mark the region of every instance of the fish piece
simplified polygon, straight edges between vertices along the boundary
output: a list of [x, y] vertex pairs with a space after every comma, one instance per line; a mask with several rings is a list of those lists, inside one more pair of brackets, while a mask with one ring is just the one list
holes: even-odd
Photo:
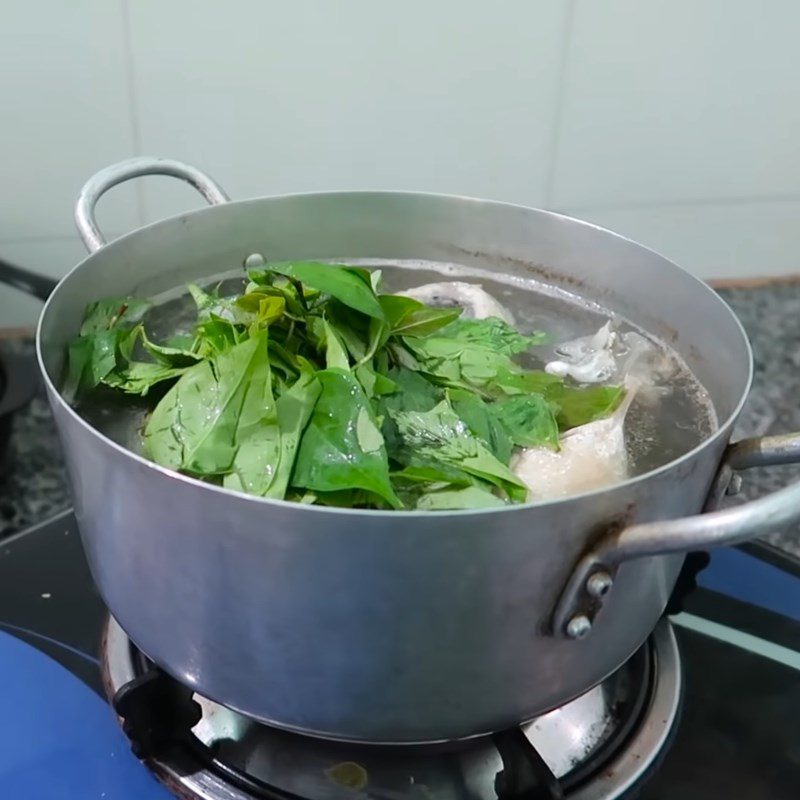
[[615, 331], [610, 320], [593, 334], [560, 344], [555, 351], [558, 358], [545, 364], [545, 371], [560, 377], [570, 377], [580, 383], [589, 384], [622, 381], [628, 378], [636, 378], [643, 394], [655, 397], [670, 389], [661, 385], [675, 373], [675, 367], [665, 352], [649, 339], [634, 331], [620, 333]]
[[545, 371], [560, 377], [570, 377], [581, 383], [599, 383], [610, 380], [617, 372], [617, 361], [612, 351], [619, 338], [609, 321], [594, 334], [560, 344], [556, 350], [556, 354], [562, 357], [545, 364]]
[[577, 427], [563, 435], [559, 451], [541, 447], [522, 449], [511, 458], [510, 469], [528, 486], [528, 502], [556, 499], [570, 496], [617, 483], [625, 479], [628, 473], [628, 461], [624, 433], [625, 418], [639, 387], [638, 380], [631, 380], [626, 385], [626, 396], [618, 408], [610, 417]]
[[510, 312], [478, 284], [473, 284], [457, 281], [426, 284], [397, 293], [430, 305], [440, 307], [460, 307], [464, 309], [464, 318], [483, 319], [496, 316], [510, 325], [514, 325], [514, 321]]

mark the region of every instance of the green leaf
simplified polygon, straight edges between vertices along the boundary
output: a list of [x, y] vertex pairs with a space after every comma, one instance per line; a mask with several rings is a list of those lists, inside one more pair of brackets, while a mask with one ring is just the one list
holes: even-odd
[[267, 352], [266, 333], [261, 332], [253, 340], [257, 350], [257, 359], [251, 380], [245, 387], [233, 435], [235, 452], [231, 466], [231, 472], [223, 478], [223, 487], [261, 496], [267, 493], [275, 477], [280, 458], [280, 435], [276, 405], [272, 391], [272, 379]]
[[311, 503], [328, 507], [345, 508], [389, 508], [386, 502], [376, 495], [364, 490], [339, 490], [339, 491], [307, 493], [300, 498], [298, 502]]
[[432, 409], [440, 402], [442, 395], [441, 391], [418, 372], [402, 367], [397, 367], [390, 370], [388, 376], [396, 386], [396, 391], [382, 399], [388, 409], [399, 411], [428, 411]]
[[502, 488], [512, 500], [525, 500], [527, 489], [517, 476], [509, 470], [507, 466], [498, 460], [480, 440], [474, 437], [448, 404], [444, 401], [428, 412], [409, 411], [392, 413], [393, 419], [413, 464], [413, 459], [419, 457], [430, 459], [452, 466]]
[[199, 343], [199, 354], [206, 358], [225, 352], [239, 343], [240, 335], [232, 322], [213, 314], [198, 324], [196, 332]]
[[618, 407], [625, 394], [625, 388], [617, 386], [596, 386], [581, 388], [573, 388], [560, 383], [549, 386], [545, 397], [556, 405], [558, 409], [556, 416], [560, 430], [566, 430], [607, 417]]
[[397, 451], [401, 444], [401, 440], [392, 413], [398, 411], [429, 411], [438, 403], [442, 395], [441, 391], [420, 374], [403, 367], [390, 369], [389, 378], [395, 385], [395, 391], [377, 398], [376, 405], [379, 414], [383, 417], [382, 430], [390, 457], [395, 458]]
[[139, 341], [145, 337], [144, 328], [142, 324], [138, 324], [128, 330], [120, 331], [117, 340], [117, 353], [121, 361], [128, 362], [134, 360], [134, 352]]
[[[325, 304], [324, 312], [326, 318], [335, 329], [339, 337], [345, 345], [353, 361], [358, 362], [364, 358], [367, 348], [368, 330], [363, 315], [334, 300], [332, 300]], [[319, 318], [313, 318], [308, 323], [310, 327]]]
[[283, 262], [285, 263], [269, 264], [266, 269], [298, 281], [333, 297], [348, 306], [368, 316], [383, 319], [383, 311], [374, 292], [369, 283], [369, 279], [365, 282], [362, 276], [351, 268], [339, 265], [332, 265], [315, 262]]
[[188, 334], [177, 334], [168, 338], [163, 342], [164, 346], [187, 352], [194, 352], [194, 348], [196, 344], [196, 337]]
[[557, 450], [559, 443], [559, 428], [553, 410], [552, 404], [541, 395], [517, 395], [494, 403], [491, 407], [492, 413], [504, 429], [513, 444], [522, 447], [531, 447], [546, 446]]
[[301, 357], [296, 356], [273, 339], [269, 340], [268, 347], [270, 364], [275, 371], [282, 373], [285, 378], [292, 380], [299, 375], [301, 368]]
[[[554, 384], [563, 385], [563, 379], [542, 371], [525, 371], [506, 353], [501, 345], [494, 349], [477, 342], [444, 337], [444, 333], [454, 325], [450, 324], [449, 328], [435, 336], [424, 338], [405, 337], [403, 341], [413, 353], [419, 364], [418, 368], [434, 376], [447, 385], [475, 389], [486, 395], [533, 393], [543, 393]], [[457, 320], [459, 325], [470, 320]]]
[[89, 336], [73, 338], [68, 347], [68, 353], [66, 374], [62, 389], [64, 395], [68, 402], [72, 403], [83, 390], [89, 385], [93, 385], [90, 378], [91, 372], [89, 365], [92, 357], [94, 340]]
[[127, 327], [140, 321], [144, 315], [153, 305], [150, 301], [127, 297], [122, 298], [108, 298], [91, 303], [87, 305], [80, 331], [81, 335], [86, 335], [102, 331], [107, 331], [119, 326]]
[[302, 437], [292, 479], [292, 486], [319, 491], [335, 491], [343, 489], [362, 489], [380, 496], [393, 507], [399, 507], [400, 503], [391, 485], [386, 450], [366, 396], [356, 378], [350, 373], [338, 370], [327, 370], [316, 373], [322, 389], [309, 423]]
[[324, 317], [322, 321], [324, 330], [326, 351], [325, 355], [327, 368], [338, 368], [349, 371], [350, 364], [347, 352], [344, 345], [333, 327]]
[[202, 323], [213, 318], [221, 319], [233, 324], [248, 325], [255, 321], [255, 315], [237, 305], [236, 298], [228, 297], [220, 297], [218, 293], [218, 287], [212, 292], [207, 291], [196, 284], [188, 284], [187, 289], [194, 300], [198, 311], [198, 322]]
[[131, 395], [146, 396], [153, 387], [159, 384], [179, 378], [184, 373], [186, 368], [169, 366], [165, 364], [149, 362], [131, 361], [122, 369], [111, 372], [101, 381], [107, 385]]
[[462, 312], [462, 308], [447, 308], [429, 307], [414, 299], [398, 295], [381, 295], [378, 299], [383, 310], [392, 335], [399, 336], [427, 336], [448, 325], [458, 318]]
[[286, 300], [284, 296], [259, 291], [245, 294], [237, 298], [235, 302], [237, 307], [252, 315], [254, 324], [261, 326], [268, 326], [282, 318], [286, 309]]
[[421, 460], [407, 466], [401, 470], [391, 473], [392, 479], [398, 483], [421, 484], [443, 488], [453, 485], [469, 486], [475, 484], [476, 480], [473, 476], [443, 463], [427, 462]]
[[266, 496], [281, 498], [285, 496], [291, 477], [302, 436], [313, 412], [321, 391], [321, 384], [309, 365], [302, 369], [300, 376], [291, 387], [283, 391], [277, 400], [277, 410], [281, 439], [279, 470]]
[[473, 386], [483, 387], [494, 381], [501, 369], [511, 372], [520, 370], [506, 355], [469, 342], [464, 342], [439, 336], [423, 338], [407, 337], [402, 340], [420, 362], [424, 370], [454, 385], [466, 383]]
[[454, 510], [492, 508], [501, 508], [506, 506], [505, 502], [490, 492], [475, 486], [470, 486], [458, 489], [447, 489], [428, 493], [420, 497], [416, 505], [416, 509], [429, 511], [444, 510]]
[[235, 305], [233, 301], [223, 299], [218, 295], [216, 290], [212, 292], [207, 291], [195, 283], [191, 283], [186, 286], [197, 308], [197, 319], [201, 322], [214, 316], [222, 318], [232, 323], [237, 317], [233, 312]]
[[513, 355], [525, 352], [533, 346], [541, 344], [547, 339], [546, 333], [538, 332], [531, 334], [521, 334], [502, 319], [494, 317], [479, 319], [460, 318], [446, 327], [440, 334], [444, 337], [449, 337], [460, 341], [479, 345], [493, 351], [509, 355]]
[[217, 307], [219, 300], [218, 296], [214, 293], [210, 293], [196, 284], [190, 283], [187, 288], [194, 301], [198, 311], [198, 319], [207, 318], [210, 314], [211, 310]]
[[416, 371], [422, 370], [421, 364], [403, 344], [389, 341], [387, 348], [389, 352], [393, 363], [401, 367]]
[[266, 333], [262, 333], [188, 369], [155, 408], [145, 429], [145, 448], [149, 457], [163, 466], [197, 475], [219, 475], [230, 471], [236, 452], [236, 439], [242, 413], [246, 412], [244, 422], [249, 424], [254, 418], [253, 404], [266, 401], [269, 376]]
[[[303, 319], [306, 313], [295, 286], [281, 276], [262, 271], [257, 272], [251, 271], [250, 278], [257, 277], [259, 282], [251, 280], [246, 287], [244, 296], [251, 294], [256, 294], [282, 298], [284, 302], [284, 308], [283, 313], [290, 318], [299, 321]], [[279, 286], [273, 283], [277, 278], [282, 282]]]
[[389, 328], [385, 321], [375, 318], [370, 318], [368, 330], [368, 341], [365, 355], [360, 360], [360, 364], [366, 363], [373, 358], [379, 348], [383, 346], [388, 339], [389, 333]]
[[150, 302], [127, 297], [123, 298], [107, 298], [87, 305], [79, 335], [68, 346], [68, 362], [63, 390], [68, 400], [72, 402], [82, 393], [96, 387], [117, 368], [120, 346], [130, 339], [132, 348], [141, 331], [141, 326], [131, 327], [137, 323], [151, 306]]
[[467, 426], [472, 434], [483, 441], [498, 460], [507, 465], [510, 459], [512, 451], [512, 443], [505, 429], [493, 412], [495, 406], [488, 406], [477, 394], [461, 389], [450, 389], [447, 394], [454, 411]]
[[563, 379], [540, 370], [522, 371], [512, 364], [511, 368], [505, 366], [499, 369], [494, 379], [493, 389], [508, 395], [523, 394], [543, 394], [547, 396], [550, 391], [559, 389], [563, 384]]
[[[175, 368], [190, 366], [201, 360], [202, 356], [192, 350], [191, 345], [188, 347], [165, 344], [158, 344], [150, 340], [142, 327], [141, 332], [142, 343], [144, 347], [155, 359], [158, 363]], [[128, 353], [132, 352], [130, 346], [128, 346]], [[130, 354], [126, 357], [130, 360]]]
[[269, 402], [264, 402], [265, 414], [254, 423], [248, 426], [241, 420], [237, 437], [238, 447], [231, 474], [225, 476], [224, 487], [252, 494], [283, 500], [287, 491], [301, 435], [310, 417], [320, 392], [320, 383], [307, 363], [303, 368], [299, 378], [290, 386], [285, 388], [272, 406]]
[[354, 369], [356, 376], [365, 392], [367, 397], [371, 398], [394, 393], [398, 388], [396, 383], [387, 376], [375, 371], [371, 365], [367, 364], [362, 364]]
[[359, 361], [364, 358], [366, 351], [366, 344], [353, 329], [348, 326], [339, 324], [336, 328], [337, 333], [344, 343], [348, 350], [351, 356], [355, 361]]
[[117, 346], [120, 332], [113, 330], [96, 332], [92, 337], [93, 341], [91, 358], [89, 364], [91, 376], [91, 386], [96, 386], [116, 367], [117, 359]]
[[126, 332], [118, 329], [111, 330], [100, 330], [78, 337], [71, 342], [68, 349], [68, 365], [64, 388], [64, 392], [70, 401], [87, 391], [96, 387], [117, 368], [118, 341]]

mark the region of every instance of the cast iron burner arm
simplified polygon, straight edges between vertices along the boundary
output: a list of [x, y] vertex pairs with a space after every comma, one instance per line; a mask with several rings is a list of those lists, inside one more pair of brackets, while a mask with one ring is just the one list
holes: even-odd
[[153, 667], [120, 688], [113, 697], [113, 707], [122, 721], [123, 730], [130, 740], [132, 753], [138, 758], [144, 760], [158, 755], [166, 748], [187, 740], [191, 735], [191, 729], [201, 720], [202, 708], [193, 699], [193, 691], [183, 686], [158, 668]]
[[266, 800], [305, 800], [293, 793], [276, 788], [248, 776], [217, 758], [208, 747], [199, 741], [191, 730], [202, 718], [202, 708], [193, 698], [193, 690], [184, 686], [156, 666], [150, 664], [145, 672], [120, 687], [111, 702], [122, 723], [122, 729], [128, 737], [133, 754], [142, 761], [158, 760], [178, 751], [186, 756], [185, 767], [190, 773], [208, 768], [221, 778], [246, 791], [254, 797]]
[[519, 726], [492, 735], [492, 740], [502, 760], [503, 768], [495, 777], [495, 789], [497, 800], [564, 800], [564, 794], [558, 780]]

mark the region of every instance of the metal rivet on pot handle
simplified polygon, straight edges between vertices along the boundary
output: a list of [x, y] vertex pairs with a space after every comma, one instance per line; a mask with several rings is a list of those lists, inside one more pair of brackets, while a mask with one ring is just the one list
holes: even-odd
[[585, 615], [579, 614], [570, 619], [566, 626], [565, 632], [568, 637], [572, 639], [580, 639], [585, 637], [590, 632], [592, 625], [591, 620]]
[[613, 579], [609, 573], [601, 570], [591, 575], [588, 579], [586, 585], [586, 590], [589, 595], [595, 599], [599, 599], [605, 596], [611, 590], [613, 583]]
[[[615, 571], [624, 562], [635, 559], [736, 544], [767, 533], [781, 530], [800, 521], [800, 481], [772, 494], [736, 507], [686, 518], [637, 524], [620, 531], [616, 529], [593, 546], [575, 566], [555, 608], [552, 624], [553, 634], [573, 639], [581, 638], [590, 632], [595, 618], [611, 592]], [[721, 474], [729, 476], [731, 471], [758, 466], [795, 463], [800, 462], [800, 433], [744, 440], [729, 447], [720, 469]]]
[[75, 210], [75, 221], [82, 239], [90, 253], [98, 250], [107, 242], [97, 226], [94, 213], [96, 204], [102, 195], [112, 187], [134, 178], [150, 175], [162, 175], [176, 177], [189, 183], [197, 189], [211, 205], [227, 202], [229, 198], [225, 192], [213, 179], [194, 167], [175, 160], [146, 157], [139, 157], [120, 162], [101, 170], [86, 182], [79, 195]]

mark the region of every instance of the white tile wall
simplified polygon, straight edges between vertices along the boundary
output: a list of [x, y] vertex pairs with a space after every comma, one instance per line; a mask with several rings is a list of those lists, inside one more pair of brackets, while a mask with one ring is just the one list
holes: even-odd
[[707, 278], [744, 278], [754, 276], [774, 276], [800, 272], [800, 199], [789, 202], [756, 202], [669, 205], [652, 208], [608, 209], [585, 210], [577, 215], [643, 243], [667, 256], [684, 268]]
[[[230, 0], [224, 4], [171, 0], [74, 0], [69, 3], [5, 0], [0, 11], [0, 256], [58, 276], [83, 255], [72, 225], [72, 204], [83, 181], [97, 169], [131, 155], [146, 153], [180, 158], [207, 169], [236, 197], [301, 190], [356, 187], [414, 189], [471, 194], [562, 209], [615, 228], [661, 250], [702, 276], [772, 275], [800, 270], [800, 57], [795, 41], [800, 24], [800, 5], [792, 0], [648, 0], [510, 0], [492, 4], [415, 0], [396, 5], [364, 0], [323, 1]], [[165, 179], [149, 179], [139, 187], [118, 187], [100, 204], [99, 219], [103, 229], [120, 232], [200, 203], [190, 190]], [[33, 318], [35, 306], [0, 290], [0, 326]]]
[[[543, 204], [555, 106], [560, 49], [567, 6], [562, 0], [509, 0], [496, 4], [411, 0], [397, 5], [365, 0], [276, 2], [229, 0], [222, 11], [218, 3], [138, 2], [129, 4], [143, 149], [191, 161], [213, 173], [233, 197], [330, 188], [399, 188], [471, 194], [534, 204]], [[183, 210], [190, 198], [185, 190], [179, 197], [156, 180], [146, 193], [146, 212], [150, 219]]]
[[[0, 15], [0, 181], [3, 194], [0, 217], [0, 254], [3, 241], [73, 235], [72, 206], [82, 183], [99, 168], [133, 154], [132, 113], [127, 88], [123, 19], [120, 3], [103, 0], [35, 3], [28, 0], [3, 0]], [[122, 189], [103, 203], [98, 219], [105, 225], [120, 230], [135, 226], [139, 219], [133, 193]]]
[[595, 206], [737, 198], [772, 198], [785, 195], [800, 196], [800, 53], [796, 44], [800, 25], [800, 4], [793, 0], [577, 0], [568, 55], [552, 202], [558, 206]]

